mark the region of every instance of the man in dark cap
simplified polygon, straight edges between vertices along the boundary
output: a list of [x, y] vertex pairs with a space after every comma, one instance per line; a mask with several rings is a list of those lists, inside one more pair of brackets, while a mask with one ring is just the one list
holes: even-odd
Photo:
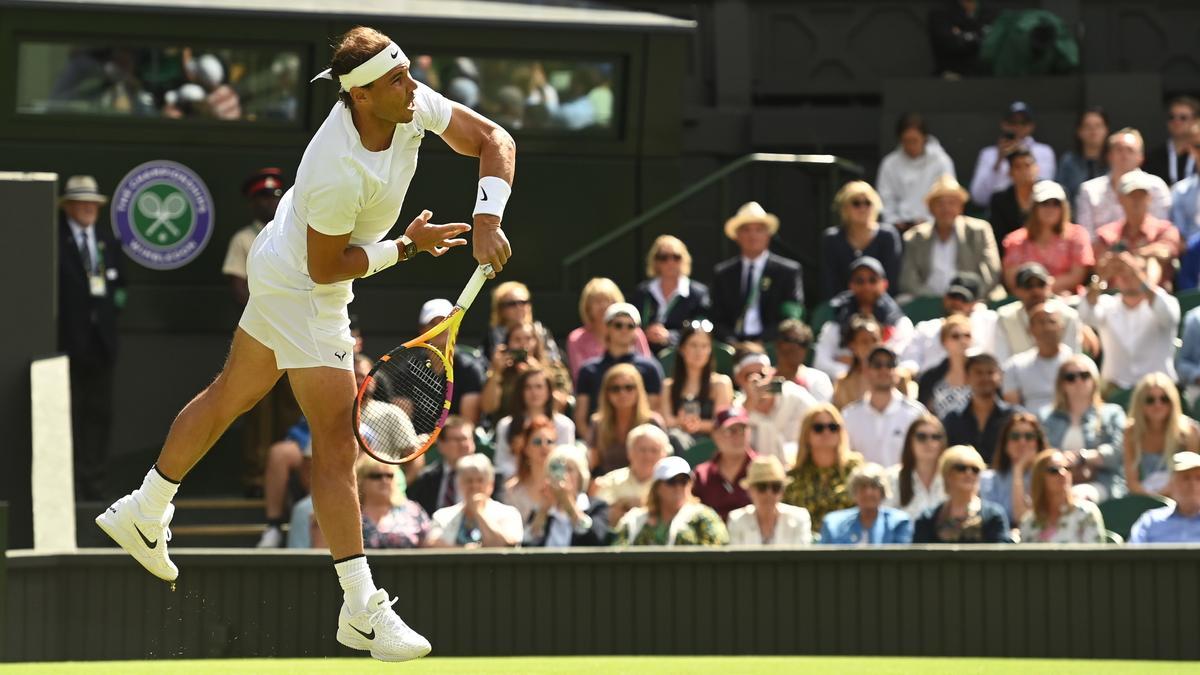
[[1027, 262], [1020, 266], [1015, 277], [1014, 294], [1020, 301], [1002, 306], [998, 310], [993, 353], [1001, 364], [1013, 355], [1032, 348], [1036, 345], [1030, 329], [1030, 313], [1033, 308], [1045, 303], [1054, 304], [1064, 324], [1062, 341], [1078, 354], [1082, 349], [1086, 332], [1081, 325], [1077, 311], [1056, 298], [1051, 291], [1053, 280], [1044, 266], [1035, 262]]
[[911, 342], [914, 330], [912, 322], [903, 312], [897, 302], [888, 294], [889, 282], [883, 264], [875, 257], [863, 256], [854, 260], [850, 266], [849, 288], [829, 300], [834, 319], [825, 323], [819, 335], [814, 358], [814, 366], [835, 378], [848, 370], [852, 358], [847, 348], [851, 320], [856, 316], [867, 316], [878, 322], [882, 330], [882, 342], [898, 353], [903, 353]]
[[235, 233], [229, 243], [222, 271], [230, 280], [232, 292], [239, 305], [244, 307], [249, 297], [247, 281], [246, 261], [253, 241], [266, 224], [272, 221], [285, 188], [281, 170], [277, 168], [263, 168], [252, 174], [243, 182], [242, 191], [249, 203], [253, 218], [252, 222]]
[[982, 295], [982, 281], [979, 276], [971, 273], [961, 273], [952, 278], [943, 298], [943, 317], [922, 321], [916, 325], [913, 339], [908, 348], [902, 355], [902, 367], [906, 369], [915, 377], [940, 364], [947, 356], [941, 340], [941, 330], [946, 317], [957, 314], [969, 317], [972, 327], [972, 348], [992, 352], [997, 319], [996, 312], [987, 308]]
[[1032, 108], [1024, 101], [1013, 101], [1006, 109], [1000, 123], [1001, 134], [996, 144], [983, 148], [979, 153], [969, 192], [974, 202], [982, 206], [989, 205], [993, 193], [1006, 189], [1011, 183], [1007, 158], [1017, 148], [1023, 146], [1029, 149], [1036, 161], [1041, 179], [1053, 180], [1055, 176], [1056, 160], [1054, 150], [1046, 144], [1037, 142], [1032, 136], [1036, 127]]

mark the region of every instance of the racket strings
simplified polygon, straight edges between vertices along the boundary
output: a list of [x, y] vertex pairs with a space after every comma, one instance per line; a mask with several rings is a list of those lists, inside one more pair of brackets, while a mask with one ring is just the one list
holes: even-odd
[[369, 397], [364, 391], [359, 409], [358, 420], [358, 437], [371, 453], [380, 459], [398, 461], [424, 449], [431, 441], [440, 424], [445, 405], [447, 386], [447, 373], [440, 354], [433, 349], [419, 345], [394, 351], [387, 360], [378, 362], [371, 375], [376, 387]]

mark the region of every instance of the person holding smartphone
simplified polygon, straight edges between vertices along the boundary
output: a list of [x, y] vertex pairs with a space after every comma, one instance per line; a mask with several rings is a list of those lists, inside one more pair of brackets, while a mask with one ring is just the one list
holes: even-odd
[[1014, 101], [1008, 105], [1000, 122], [1000, 135], [995, 144], [984, 148], [979, 153], [970, 189], [973, 201], [980, 205], [987, 205], [994, 193], [1004, 190], [1010, 185], [1008, 156], [1018, 147], [1024, 146], [1033, 154], [1043, 179], [1054, 180], [1057, 163], [1054, 150], [1046, 144], [1037, 142], [1032, 135], [1036, 128], [1032, 107], [1022, 101]]
[[610, 534], [608, 504], [602, 500], [589, 498], [586, 491], [590, 478], [586, 453], [574, 445], [559, 445], [552, 450], [546, 462], [546, 480], [533, 511], [526, 524], [524, 545], [536, 547], [600, 546], [607, 545]]
[[807, 411], [818, 403], [807, 390], [794, 383], [778, 376], [767, 354], [752, 353], [745, 356], [738, 362], [735, 372], [735, 380], [741, 392], [738, 403], [746, 408], [753, 439], [753, 446], [759, 455], [776, 457], [784, 466], [793, 466], [795, 459], [801, 421]]

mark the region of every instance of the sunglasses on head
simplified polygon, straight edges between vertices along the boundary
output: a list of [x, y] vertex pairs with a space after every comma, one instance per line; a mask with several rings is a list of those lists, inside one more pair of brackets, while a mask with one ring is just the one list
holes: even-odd
[[941, 433], [935, 432], [931, 433], [927, 432], [918, 432], [914, 434], [914, 438], [919, 442], [938, 441], [942, 441], [945, 436]]
[[782, 492], [783, 488], [783, 484], [780, 482], [764, 482], [762, 483], [755, 483], [751, 485], [751, 489], [763, 492], [768, 492], [778, 494]]
[[1091, 379], [1091, 375], [1090, 372], [1084, 371], [1077, 371], [1073, 372], [1068, 372], [1063, 374], [1063, 380], [1069, 383], [1073, 383], [1077, 381], [1086, 381]]
[[631, 322], [617, 321], [612, 322], [608, 325], [614, 329], [621, 330], [633, 330], [637, 325]]
[[711, 321], [704, 319], [692, 320], [685, 323], [684, 326], [694, 331], [706, 333], [711, 333], [714, 327]]
[[366, 478], [373, 480], [390, 480], [394, 478], [394, 473], [390, 472], [373, 472], [366, 474]]
[[812, 425], [812, 431], [815, 433], [823, 433], [827, 431], [834, 433], [839, 432], [841, 428], [840, 424], [835, 422], [825, 423], [817, 422]]
[[852, 199], [848, 201], [849, 205], [854, 208], [863, 208], [871, 206], [871, 201], [867, 199]]
[[523, 306], [530, 304], [530, 299], [511, 299], [502, 301], [498, 304], [501, 309], [506, 309]]
[[674, 487], [681, 487], [686, 485], [690, 480], [690, 476], [686, 474], [679, 474], [663, 482]]
[[1017, 431], [1009, 432], [1008, 439], [1011, 441], [1037, 441], [1038, 435], [1034, 432], [1029, 431], [1023, 432]]
[[654, 257], [656, 261], [661, 262], [673, 261], [677, 262], [682, 260], [682, 255], [678, 253], [671, 253], [659, 252], [661, 253], [656, 253]]
[[628, 393], [636, 391], [638, 385], [630, 383], [625, 384], [614, 384], [609, 386], [607, 390], [612, 393]]
[[1152, 395], [1145, 397], [1144, 402], [1147, 405], [1153, 405], [1157, 403], [1160, 404], [1167, 405], [1171, 403], [1171, 400], [1166, 394], [1156, 396]]
[[951, 465], [954, 472], [961, 473], [970, 472], [977, 475], [981, 472], [980, 467], [971, 464], [958, 463]]
[[1059, 475], [1067, 473], [1067, 467], [1060, 465], [1052, 465], [1045, 467], [1045, 473], [1049, 475]]

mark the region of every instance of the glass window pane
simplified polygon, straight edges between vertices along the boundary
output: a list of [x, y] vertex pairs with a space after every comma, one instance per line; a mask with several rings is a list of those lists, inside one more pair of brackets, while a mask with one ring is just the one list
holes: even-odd
[[24, 114], [62, 114], [179, 119], [293, 122], [299, 117], [299, 76], [301, 64], [300, 51], [263, 48], [192, 46], [101, 46], [88, 44], [28, 41], [19, 46], [17, 88], [17, 112]]

